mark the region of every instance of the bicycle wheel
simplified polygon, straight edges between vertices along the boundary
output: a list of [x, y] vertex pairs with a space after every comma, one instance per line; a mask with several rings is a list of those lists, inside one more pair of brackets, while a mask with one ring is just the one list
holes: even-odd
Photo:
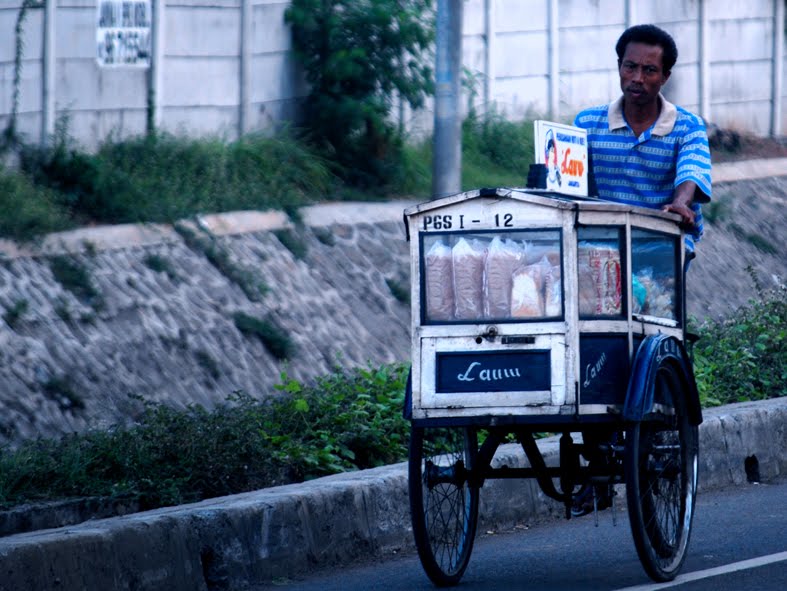
[[674, 579], [684, 562], [690, 534], [697, 483], [698, 459], [698, 427], [690, 425], [684, 400], [685, 385], [682, 372], [672, 364], [664, 364], [658, 368], [653, 384], [655, 400], [674, 409], [674, 414], [657, 419], [647, 419], [636, 423], [627, 430], [625, 464], [628, 511], [632, 534], [638, 555], [645, 570], [652, 579], [660, 582]]
[[477, 433], [472, 429], [457, 427], [451, 428], [412, 427], [409, 454], [409, 487], [411, 516], [416, 547], [424, 570], [433, 583], [438, 586], [452, 586], [459, 582], [468, 564], [472, 549], [477, 525], [479, 489], [468, 482], [469, 471], [473, 468], [477, 449]]

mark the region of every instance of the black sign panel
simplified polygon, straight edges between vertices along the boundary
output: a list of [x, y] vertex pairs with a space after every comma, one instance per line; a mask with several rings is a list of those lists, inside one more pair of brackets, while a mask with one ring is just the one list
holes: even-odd
[[436, 393], [504, 392], [523, 391], [545, 391], [551, 389], [550, 350], [529, 350], [525, 351], [501, 351], [478, 353], [466, 352], [436, 353]]
[[580, 335], [580, 404], [623, 404], [629, 380], [630, 366], [627, 335]]

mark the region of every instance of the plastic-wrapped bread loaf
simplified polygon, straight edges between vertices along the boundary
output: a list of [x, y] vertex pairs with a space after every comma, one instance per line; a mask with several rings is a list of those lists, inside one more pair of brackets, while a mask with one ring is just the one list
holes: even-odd
[[426, 255], [426, 276], [425, 280], [426, 294], [426, 305], [427, 317], [432, 320], [453, 320], [455, 303], [454, 298], [452, 249], [438, 240], [429, 250]]
[[580, 290], [580, 315], [616, 315], [622, 313], [622, 285], [620, 252], [618, 248], [603, 244], [586, 243], [581, 245], [578, 250], [579, 286]]
[[524, 248], [519, 244], [511, 240], [502, 241], [499, 237], [495, 237], [489, 247], [486, 260], [486, 294], [484, 310], [488, 318], [507, 318], [511, 310], [511, 299], [513, 275], [514, 271], [521, 263], [524, 257]]
[[537, 264], [519, 267], [513, 274], [512, 283], [511, 306], [511, 316], [517, 318], [529, 318], [540, 317], [544, 315], [543, 290], [543, 265]]
[[457, 320], [474, 320], [483, 318], [484, 269], [486, 250], [481, 242], [477, 240], [468, 241], [462, 237], [453, 248], [453, 266], [455, 309], [455, 316]]
[[546, 317], [560, 316], [562, 312], [562, 298], [561, 275], [561, 267], [558, 265], [552, 265], [546, 275], [544, 283], [544, 313]]

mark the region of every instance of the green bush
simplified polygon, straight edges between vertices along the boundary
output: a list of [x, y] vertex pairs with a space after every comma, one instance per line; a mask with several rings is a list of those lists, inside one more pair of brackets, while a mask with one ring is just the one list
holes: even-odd
[[60, 205], [78, 222], [93, 221], [108, 223], [147, 222], [172, 222], [195, 214], [248, 209], [294, 209], [322, 198], [332, 185], [332, 177], [326, 164], [307, 144], [285, 130], [275, 137], [251, 135], [231, 143], [208, 139], [196, 140], [161, 134], [104, 143], [93, 156], [61, 143], [50, 149], [27, 148], [22, 151], [22, 170], [38, 185], [55, 190]]
[[310, 92], [304, 102], [304, 122], [314, 140], [336, 162], [338, 174], [352, 185], [366, 187], [390, 184], [394, 179], [401, 178], [401, 162], [402, 138], [389, 117], [397, 97], [414, 108], [420, 107], [433, 89], [431, 59], [428, 52], [434, 37], [434, 16], [431, 0], [293, 0], [285, 14], [285, 20], [291, 27], [294, 53], [304, 69]]
[[472, 114], [463, 122], [462, 133], [463, 162], [462, 185], [464, 189], [493, 186], [521, 187], [525, 185], [530, 164], [534, 161], [534, 137], [533, 122], [529, 120], [517, 122], [508, 121], [498, 113], [492, 112], [482, 117]]
[[234, 324], [243, 334], [253, 336], [260, 339], [266, 348], [276, 359], [283, 360], [287, 359], [292, 356], [294, 349], [294, 344], [284, 330], [277, 325], [273, 320], [269, 319], [258, 318], [241, 312], [236, 312], [233, 316]]
[[101, 308], [103, 304], [103, 298], [100, 292], [95, 286], [87, 268], [74, 258], [66, 255], [58, 255], [49, 258], [49, 267], [56, 281], [82, 301], [96, 308]]
[[786, 395], [787, 373], [787, 288], [782, 287], [769, 291], [758, 290], [758, 300], [754, 300], [724, 320], [710, 320], [699, 327], [700, 340], [694, 345], [694, 369], [703, 406], [713, 406], [742, 401], [767, 399]]
[[175, 504], [294, 482], [347, 470], [364, 469], [405, 459], [409, 425], [401, 416], [407, 368], [401, 364], [377, 368], [338, 370], [307, 387], [284, 374], [276, 395], [260, 401], [238, 392], [211, 412], [197, 405], [181, 410], [147, 402], [135, 426], [70, 435], [60, 440], [33, 440], [14, 450], [0, 449], [0, 506], [7, 507], [34, 500], [51, 500], [77, 496], [131, 497], [138, 500], [144, 509]]
[[56, 192], [46, 188], [36, 186], [25, 176], [5, 171], [0, 167], [0, 236], [23, 242], [34, 240], [44, 234], [64, 230], [73, 227], [68, 210], [61, 205]]

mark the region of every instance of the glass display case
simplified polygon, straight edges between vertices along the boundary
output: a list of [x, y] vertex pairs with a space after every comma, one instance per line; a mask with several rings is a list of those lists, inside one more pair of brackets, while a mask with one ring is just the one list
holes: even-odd
[[459, 232], [422, 235], [421, 262], [424, 293], [423, 319], [426, 324], [442, 322], [513, 322], [563, 317], [563, 297], [561, 257], [561, 230], [520, 230], [490, 232]]
[[631, 237], [632, 277], [631, 281], [633, 314], [642, 317], [653, 317], [671, 320], [679, 320], [677, 313], [678, 243], [675, 237], [648, 230], [632, 228]]
[[578, 281], [579, 297], [579, 318], [606, 317], [622, 317], [624, 313], [625, 294], [622, 279], [624, 275], [623, 268], [624, 260], [622, 254], [625, 250], [624, 229], [619, 227], [579, 227], [577, 231]]

